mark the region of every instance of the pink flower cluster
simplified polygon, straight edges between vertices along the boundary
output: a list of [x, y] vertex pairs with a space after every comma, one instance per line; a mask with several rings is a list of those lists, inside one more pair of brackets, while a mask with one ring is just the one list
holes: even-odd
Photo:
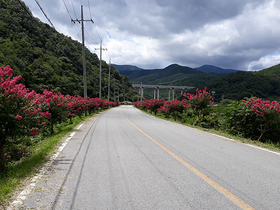
[[246, 107], [252, 108], [252, 111], [258, 116], [264, 117], [266, 115], [270, 113], [280, 113], [280, 111], [279, 102], [275, 101], [264, 100], [264, 101], [256, 97], [253, 97], [248, 100], [242, 100]]
[[2, 153], [2, 158], [7, 158], [7, 154], [4, 150]]
[[165, 101], [164, 99], [156, 100], [158, 99], [150, 100], [146, 100], [132, 103], [135, 104], [133, 105], [141, 109], [146, 110], [150, 110], [156, 114], [157, 110], [158, 111], [163, 114], [167, 117], [169, 117], [169, 115], [173, 116], [175, 119], [181, 115], [184, 111], [185, 110], [191, 108], [198, 112], [199, 117], [201, 117], [202, 116], [201, 111], [213, 105], [212, 99], [213, 101], [213, 99], [209, 91], [208, 92], [206, 87], [204, 88], [206, 89], [202, 90], [197, 89], [195, 94], [186, 93], [182, 95], [188, 98], [181, 100]]
[[196, 89], [196, 94], [194, 94], [186, 93], [182, 95], [188, 98], [190, 103], [193, 109], [194, 108], [205, 108], [210, 105], [214, 105], [212, 101], [213, 100], [213, 96], [212, 98], [211, 94], [209, 90], [208, 92], [206, 87], [202, 90]]
[[166, 101], [163, 99], [153, 99], [151, 100], [147, 100], [135, 102], [133, 104], [137, 107], [144, 110], [150, 110], [156, 114], [156, 113], [161, 106], [163, 106]]
[[[44, 89], [42, 94], [29, 90], [22, 84], [18, 83], [22, 76], [13, 77], [13, 70], [8, 66], [4, 67], [0, 67], [0, 100], [4, 102], [0, 111], [7, 112], [10, 105], [19, 104], [9, 114], [9, 116], [14, 116], [15, 123], [11, 123], [11, 126], [16, 126], [8, 129], [16, 131], [16, 129], [28, 128], [31, 135], [34, 136], [38, 134], [40, 125], [41, 126], [47, 125], [46, 121], [59, 122], [62, 116], [72, 116], [81, 115], [82, 112], [86, 111], [90, 112], [95, 110], [102, 109], [118, 105], [114, 102], [109, 102], [105, 100], [96, 98], [84, 98], [80, 96], [65, 96], [62, 94]], [[31, 121], [37, 122], [37, 124], [31, 123]], [[45, 122], [39, 124], [40, 120]]]

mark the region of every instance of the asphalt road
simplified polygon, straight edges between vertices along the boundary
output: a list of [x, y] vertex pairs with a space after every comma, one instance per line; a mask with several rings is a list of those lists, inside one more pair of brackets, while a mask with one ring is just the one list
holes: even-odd
[[109, 110], [97, 116], [93, 117], [79, 128], [50, 167], [23, 201], [22, 209], [75, 209], [79, 210], [106, 209], [122, 209], [126, 210], [135, 209], [200, 209], [250, 209], [273, 210], [280, 209], [280, 155], [221, 137], [157, 118], [143, 113], [132, 106], [121, 106]]

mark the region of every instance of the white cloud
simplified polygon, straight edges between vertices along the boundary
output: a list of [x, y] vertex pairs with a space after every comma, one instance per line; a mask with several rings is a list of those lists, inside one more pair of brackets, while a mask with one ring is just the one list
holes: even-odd
[[248, 71], [256, 71], [260, 70], [276, 65], [280, 63], [280, 55], [278, 52], [277, 54], [269, 55], [265, 56], [261, 58], [257, 61], [255, 61], [251, 62], [248, 66]]
[[[206, 64], [216, 65], [225, 68], [233, 68], [243, 70], [255, 68], [255, 63], [263, 63], [266, 67], [270, 55], [280, 51], [280, 0], [248, 0], [238, 1], [208, 0], [187, 1], [177, 0], [145, 0], [141, 1], [133, 0], [91, 0], [89, 9], [87, 0], [74, 1], [64, 0], [71, 15], [76, 19], [71, 1], [74, 5], [77, 16], [80, 16], [80, 4], [84, 4], [84, 18], [94, 18], [94, 26], [86, 25], [86, 29], [90, 35], [86, 35], [86, 45], [91, 48], [98, 46], [101, 38], [107, 48], [113, 63], [122, 64], [131, 64], [146, 68], [160, 68], [171, 63], [196, 67]], [[70, 18], [62, 1], [52, 0], [48, 1], [40, 1], [41, 5], [57, 29], [75, 39], [80, 39], [77, 30], [70, 21]], [[43, 22], [47, 22], [38, 7], [33, 0], [24, 0], [33, 12], [39, 16]]]

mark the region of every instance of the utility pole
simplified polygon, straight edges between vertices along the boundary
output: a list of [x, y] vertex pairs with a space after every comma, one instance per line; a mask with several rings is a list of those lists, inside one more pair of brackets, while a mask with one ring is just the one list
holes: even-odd
[[101, 39], [100, 45], [100, 49], [96, 48], [94, 49], [96, 50], [100, 50], [100, 80], [99, 95], [100, 100], [101, 99], [101, 95], [102, 83], [101, 85], [102, 77], [102, 73], [101, 75], [102, 71], [102, 50], [108, 50], [106, 48], [102, 48], [102, 41]]
[[[92, 19], [88, 20], [84, 20], [83, 15], [83, 5], [81, 5], [81, 20], [75, 19], [77, 20], [70, 19], [72, 20], [70, 21], [75, 23], [76, 21], [80, 23], [81, 21], [82, 23], [82, 50], [83, 66], [83, 76], [84, 92], [84, 98], [88, 97], [87, 96], [87, 86], [86, 69], [85, 52], [84, 35], [84, 21], [92, 21], [90, 22], [94, 23]], [[86, 115], [87, 117], [87, 113], [85, 113]]]
[[108, 82], [108, 101], [110, 101], [110, 75], [111, 61], [111, 57], [109, 60], [109, 69]]
[[114, 102], [116, 102], [115, 89], [115, 79], [114, 82]]
[[118, 103], [119, 101], [119, 94], [120, 96], [119, 91], [119, 85], [118, 88]]

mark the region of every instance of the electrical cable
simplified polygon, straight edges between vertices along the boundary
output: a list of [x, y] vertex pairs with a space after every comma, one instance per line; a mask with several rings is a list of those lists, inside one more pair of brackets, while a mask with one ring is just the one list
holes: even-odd
[[78, 19], [77, 16], [76, 12], [74, 7], [73, 0], [71, 0], [72, 6], [76, 19]]
[[34, 16], [27, 10], [26, 6], [22, 4], [21, 0], [17, 0], [19, 3], [28, 14], [32, 17]]
[[88, 3], [90, 16], [92, 18], [91, 10], [90, 5], [90, 4], [89, 0], [88, 1]]
[[[71, 60], [64, 52], [56, 43], [56, 46], [63, 54], [72, 64], [74, 64], [75, 67], [81, 69], [82, 69], [82, 68], [78, 66], [78, 65], [74, 63], [75, 62]], [[35, 0], [35, 1], [38, 5], [42, 12], [45, 16], [53, 28], [56, 30], [54, 26], [44, 11], [42, 7], [41, 7], [39, 2], [37, 1], [39, 0]]]
[[70, 18], [73, 19], [71, 16], [70, 12], [69, 11], [65, 2], [65, 0], [63, 0], [64, 5], [68, 13]]
[[40, 5], [38, 1], [39, 0], [35, 0], [35, 1], [38, 5], [42, 12], [49, 22], [54, 29], [55, 29], [54, 25], [52, 23], [49, 18], [48, 18], [46, 14]]
[[[74, 19], [72, 17], [65, 2], [65, 0], [63, 0], [64, 5], [68, 13], [68, 14], [71, 20]], [[76, 25], [74, 25], [75, 26], [75, 29], [80, 39], [81, 39], [79, 31]], [[75, 13], [75, 14], [77, 14]], [[74, 22], [74, 23], [76, 23]], [[75, 11], [74, 11], [75, 12]], [[76, 16], [77, 17], [77, 16]]]

